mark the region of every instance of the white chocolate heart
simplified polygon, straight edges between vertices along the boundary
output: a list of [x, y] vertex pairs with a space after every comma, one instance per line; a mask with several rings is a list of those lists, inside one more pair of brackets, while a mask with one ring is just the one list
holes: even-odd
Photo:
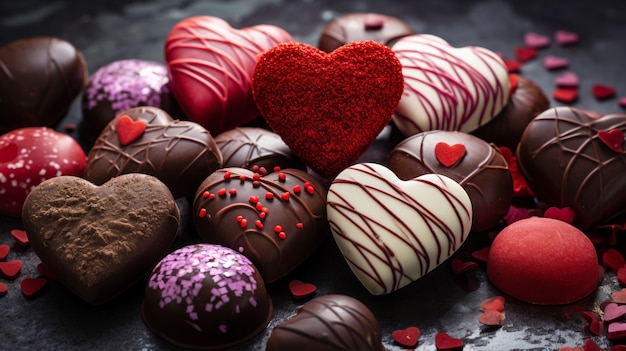
[[392, 46], [403, 67], [404, 82], [405, 86], [403, 96], [398, 105], [392, 120], [404, 134], [408, 136], [424, 131], [437, 130], [470, 132], [493, 119], [507, 103], [510, 89], [507, 69], [503, 61], [496, 53], [484, 48], [472, 46], [457, 48], [451, 46], [444, 40], [434, 35], [417, 34], [402, 38]]
[[472, 220], [472, 208], [470, 199], [466, 192], [457, 182], [443, 175], [428, 174], [403, 182], [390, 170], [384, 166], [372, 163], [360, 163], [345, 169], [332, 181], [327, 198], [327, 215], [335, 241], [353, 272], [368, 291], [375, 295], [391, 293], [424, 276], [452, 255], [466, 239], [470, 231]]

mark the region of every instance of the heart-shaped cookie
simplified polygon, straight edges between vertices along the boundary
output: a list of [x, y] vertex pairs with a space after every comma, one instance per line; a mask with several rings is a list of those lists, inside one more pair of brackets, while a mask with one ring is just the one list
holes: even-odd
[[155, 177], [137, 173], [118, 176], [101, 186], [97, 186], [81, 178], [70, 176], [62, 176], [50, 179], [40, 184], [29, 194], [24, 205], [23, 222], [32, 247], [41, 260], [58, 278], [66, 287], [87, 302], [96, 305], [104, 303], [120, 293], [149, 271], [153, 266], [167, 251], [176, 237], [180, 220], [178, 208], [167, 187]]
[[207, 130], [194, 122], [174, 120], [164, 111], [155, 107], [137, 107], [124, 112], [109, 123], [97, 139], [88, 156], [85, 178], [96, 184], [101, 184], [118, 175], [129, 173], [143, 173], [152, 175], [158, 178], [168, 186], [175, 198], [194, 194], [199, 184], [205, 179], [207, 175], [220, 168], [222, 164], [222, 155], [213, 138]]
[[392, 120], [407, 137], [422, 131], [435, 130], [444, 130], [470, 132], [494, 118], [506, 104], [509, 96], [509, 79], [507, 69], [503, 61], [496, 53], [480, 47], [470, 46], [458, 48], [452, 47], [444, 40], [436, 36], [425, 34], [418, 34], [401, 38], [391, 47], [402, 64], [405, 84], [404, 92]]
[[405, 181], [401, 180], [390, 170], [382, 165], [371, 163], [363, 163], [351, 166], [339, 174], [332, 183], [328, 192], [327, 207], [328, 218], [334, 238], [350, 267], [362, 284], [374, 295], [391, 293], [422, 277], [452, 255], [469, 235], [472, 219], [472, 204], [465, 190], [458, 183], [443, 175], [428, 174]]
[[170, 88], [181, 108], [189, 119], [202, 125], [214, 135], [243, 124], [259, 116], [251, 91], [251, 80], [257, 57], [262, 52], [280, 43], [289, 42], [293, 40], [287, 32], [278, 27], [270, 25], [260, 25], [239, 29], [232, 28], [227, 22], [219, 18], [210, 16], [194, 16], [182, 20], [172, 28], [165, 42], [165, 58], [170, 78]]
[[[626, 131], [626, 114], [612, 114], [594, 118], [584, 111], [568, 107], [557, 107], [545, 111], [530, 122], [522, 137], [517, 153], [517, 159], [520, 171], [539, 200], [557, 208], [571, 207], [576, 212], [573, 224], [584, 231], [626, 210], [626, 198], [623, 194], [626, 190], [626, 151], [618, 152], [604, 142], [600, 136], [602, 131], [615, 130]], [[622, 141], [621, 150], [625, 149], [626, 144]]]
[[281, 44], [261, 55], [253, 76], [253, 94], [262, 114], [272, 129], [281, 136], [285, 143], [316, 172], [325, 177], [332, 177], [356, 160], [374, 141], [376, 137], [388, 123], [402, 93], [403, 81], [400, 63], [388, 47], [372, 41], [360, 41], [347, 44], [328, 54], [312, 46], [302, 43]]
[[200, 237], [207, 242], [229, 247], [248, 257], [258, 269], [266, 282], [273, 282], [297, 267], [317, 248], [328, 232], [326, 217], [326, 191], [314, 177], [301, 170], [287, 169], [268, 174], [264, 176], [242, 168], [224, 168], [213, 173], [198, 187], [193, 206], [193, 221]]

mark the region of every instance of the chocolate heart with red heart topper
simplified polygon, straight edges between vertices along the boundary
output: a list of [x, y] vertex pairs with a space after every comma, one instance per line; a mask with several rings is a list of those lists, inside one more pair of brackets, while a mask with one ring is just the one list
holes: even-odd
[[316, 172], [325, 177], [332, 177], [351, 164], [372, 144], [379, 133], [389, 122], [403, 91], [403, 80], [400, 63], [393, 52], [386, 46], [372, 41], [357, 41], [345, 45], [328, 54], [312, 46], [302, 43], [281, 44], [261, 55], [253, 76], [253, 91], [255, 100], [264, 117], [272, 129], [281, 136], [285, 143]]
[[227, 22], [219, 18], [210, 16], [194, 16], [182, 20], [172, 28], [165, 42], [165, 58], [170, 78], [170, 88], [181, 108], [189, 119], [204, 126], [214, 135], [241, 125], [259, 116], [251, 91], [251, 79], [258, 55], [280, 43], [293, 41], [292, 37], [285, 31], [278, 27], [270, 25], [260, 25], [239, 29], [232, 28]]
[[[626, 114], [612, 114], [594, 118], [584, 111], [568, 107], [557, 107], [543, 112], [530, 122], [523, 135], [517, 153], [519, 170], [536, 196], [548, 206], [554, 206], [559, 208], [570, 207], [574, 210], [575, 216], [573, 224], [583, 230], [588, 229], [626, 211], [626, 176], [626, 151], [617, 152], [605, 144], [600, 135], [602, 131], [613, 130], [626, 131]], [[622, 139], [621, 151], [625, 143]]]

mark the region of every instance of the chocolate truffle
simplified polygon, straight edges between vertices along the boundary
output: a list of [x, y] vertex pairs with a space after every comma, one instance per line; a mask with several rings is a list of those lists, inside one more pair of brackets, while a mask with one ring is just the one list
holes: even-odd
[[263, 280], [254, 266], [246, 257], [231, 249], [217, 245], [197, 244], [183, 247], [169, 254], [157, 264], [149, 278], [142, 307], [142, 316], [145, 323], [154, 333], [176, 346], [190, 349], [203, 350], [220, 349], [235, 345], [253, 337], [265, 328], [272, 316], [272, 301], [266, 291]]
[[23, 127], [40, 126], [53, 127], [66, 115], [72, 103], [86, 85], [88, 75], [86, 63], [81, 53], [70, 43], [59, 38], [43, 36], [27, 38], [12, 42], [0, 48], [0, 97], [0, 131], [7, 131]]
[[490, 121], [470, 133], [488, 142], [507, 147], [514, 152], [525, 129], [528, 124], [535, 116], [549, 108], [550, 103], [549, 100], [543, 91], [536, 83], [529, 79], [522, 76], [517, 76], [517, 86], [510, 97], [508, 102], [500, 113]]
[[331, 294], [316, 298], [299, 307], [295, 316], [273, 328], [266, 346], [266, 351], [289, 351], [293, 350], [306, 351], [345, 350], [364, 350], [381, 351], [385, 349], [382, 343], [381, 333], [376, 318], [365, 304], [347, 295]]
[[48, 179], [34, 188], [25, 201], [22, 219], [30, 244], [37, 255], [68, 289], [90, 304], [99, 305], [118, 295], [150, 271], [154, 264], [164, 256], [176, 238], [180, 221], [179, 210], [167, 187], [155, 177], [142, 174], [129, 174], [115, 178], [101, 186], [97, 186], [79, 177], [63, 176]]
[[238, 127], [222, 133], [215, 137], [215, 141], [221, 152], [224, 160], [223, 167], [237, 167], [256, 170], [261, 174], [273, 171], [276, 168], [282, 169], [289, 168], [305, 169], [303, 162], [292, 152], [279, 135], [273, 132], [262, 128], [248, 127]]
[[506, 215], [513, 198], [513, 182], [506, 160], [495, 146], [467, 133], [448, 131], [431, 131], [417, 134], [404, 140], [391, 151], [388, 162], [388, 167], [396, 173], [400, 179], [407, 180], [423, 174], [434, 173], [445, 175], [460, 183], [468, 194], [471, 200], [474, 215], [472, 225], [472, 231], [481, 231], [489, 229], [494, 226]]
[[198, 187], [193, 206], [193, 220], [199, 236], [206, 242], [219, 244], [232, 248], [245, 255], [253, 262], [267, 283], [277, 280], [298, 266], [310, 256], [328, 234], [328, 224], [326, 218], [326, 191], [314, 177], [303, 171], [295, 169], [286, 169], [268, 174], [264, 176], [242, 168], [224, 168], [213, 173]]
[[221, 167], [222, 156], [214, 140], [208, 131], [194, 122], [174, 120], [164, 111], [155, 107], [137, 107], [126, 111], [110, 122], [100, 135], [89, 154], [85, 178], [97, 184], [101, 184], [112, 178], [121, 174], [138, 172], [156, 176], [168, 186], [176, 198], [194, 194], [199, 184], [210, 174]]
[[389, 46], [396, 40], [404, 36], [414, 34], [414, 31], [403, 21], [395, 17], [373, 13], [353, 13], [335, 19], [328, 24], [323, 30], [318, 43], [318, 48], [323, 51], [330, 52], [347, 43], [355, 41], [371, 40]]
[[171, 113], [175, 104], [169, 90], [169, 80], [166, 66], [156, 62], [133, 59], [126, 59], [112, 62], [102, 67], [91, 75], [83, 96], [82, 103], [83, 119], [80, 130], [81, 136], [86, 143], [91, 146], [107, 124], [122, 112], [138, 106], [151, 106], [158, 107]]

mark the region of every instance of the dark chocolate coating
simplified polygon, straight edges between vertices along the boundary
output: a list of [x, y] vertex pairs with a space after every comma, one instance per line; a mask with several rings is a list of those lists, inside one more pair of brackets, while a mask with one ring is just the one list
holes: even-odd
[[81, 178], [72, 176], [62, 176], [49, 179], [34, 188], [25, 201], [22, 219], [31, 246], [41, 260], [58, 278], [66, 287], [87, 302], [94, 305], [105, 303], [125, 290], [150, 271], [154, 264], [165, 255], [177, 236], [180, 220], [179, 208], [166, 186], [154, 177], [142, 174], [128, 174], [114, 179], [99, 187]]
[[0, 48], [0, 131], [4, 132], [23, 127], [40, 126], [53, 127], [66, 115], [72, 103], [86, 85], [88, 76], [87, 66], [82, 54], [70, 43], [59, 38], [42, 36], [23, 39], [12, 42]]
[[514, 153], [525, 129], [532, 119], [540, 113], [548, 109], [550, 105], [550, 101], [543, 91], [536, 83], [529, 79], [522, 76], [518, 76], [518, 83], [517, 87], [511, 96], [508, 102], [499, 114], [486, 124], [470, 133], [488, 142], [507, 147]]
[[[222, 161], [222, 156], [213, 138], [207, 130], [194, 122], [174, 120], [164, 111], [155, 107], [138, 107], [126, 111], [108, 124], [99, 137], [88, 155], [88, 160], [85, 178], [97, 184], [101, 184], [113, 177], [127, 173], [142, 173], [154, 175], [167, 185], [176, 198], [194, 194], [199, 184], [210, 174], [221, 167]], [[116, 121], [123, 115], [127, 115], [134, 120], [144, 120], [147, 124], [145, 131], [138, 139], [127, 145], [121, 145], [116, 130]]]
[[193, 220], [199, 236], [206, 242], [223, 245], [239, 251], [250, 259], [261, 273], [266, 283], [272, 282], [282, 277], [306, 260], [317, 248], [329, 232], [326, 216], [326, 191], [314, 177], [303, 171], [295, 169], [285, 169], [262, 177], [257, 173], [241, 168], [224, 168], [213, 173], [198, 187], [193, 206]]
[[349, 351], [358, 350], [381, 351], [385, 349], [382, 343], [381, 333], [376, 318], [365, 304], [347, 295], [331, 294], [315, 298], [298, 308], [296, 316], [274, 327], [265, 347], [267, 351]]
[[249, 169], [254, 167], [263, 168], [268, 172], [272, 172], [276, 166], [282, 169], [289, 168], [306, 169], [302, 161], [292, 152], [279, 135], [273, 132], [262, 128], [248, 127], [237, 127], [228, 131], [221, 133], [215, 137], [215, 141], [221, 152], [223, 157], [223, 167], [237, 167]]
[[[430, 131], [416, 134], [404, 140], [393, 149], [389, 155], [388, 166], [401, 179], [405, 180], [429, 173], [434, 173], [444, 175], [458, 182], [466, 191], [472, 202], [473, 218], [472, 231], [483, 231], [493, 227], [506, 215], [513, 198], [513, 180], [506, 161], [497, 147], [469, 134], [455, 131]], [[450, 167], [446, 167], [438, 161], [435, 150], [436, 146], [440, 141], [449, 145], [463, 144], [466, 150], [465, 155], [455, 164]]]
[[335, 19], [328, 24], [323, 30], [318, 42], [318, 48], [323, 51], [330, 52], [343, 45], [350, 42], [357, 41], [371, 40], [390, 47], [397, 40], [405, 36], [414, 34], [414, 32], [408, 24], [396, 17], [373, 13], [353, 13]]
[[164, 257], [155, 267], [148, 282], [142, 309], [142, 316], [145, 324], [156, 334], [176, 346], [196, 350], [209, 350], [220, 349], [235, 345], [254, 337], [266, 327], [272, 316], [273, 308], [271, 299], [267, 293], [263, 280], [253, 265], [246, 257], [231, 249], [217, 245], [203, 244], [196, 244], [183, 247]]
[[519, 170], [539, 200], [548, 206], [571, 207], [575, 212], [574, 225], [584, 231], [626, 211], [626, 151], [626, 143], [620, 142], [622, 151], [616, 152], [606, 145], [598, 136], [598, 132], [617, 129], [626, 134], [626, 114], [611, 114], [596, 118], [578, 109], [567, 107], [557, 107], [545, 111], [533, 119], [522, 136], [516, 155]]

